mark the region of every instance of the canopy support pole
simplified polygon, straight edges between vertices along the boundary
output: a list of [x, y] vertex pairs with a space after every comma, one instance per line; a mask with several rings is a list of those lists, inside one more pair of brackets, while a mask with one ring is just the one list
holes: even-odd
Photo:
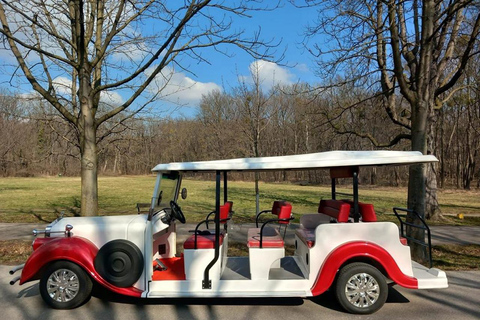
[[220, 204], [221, 172], [216, 170], [216, 187], [215, 210], [215, 252], [213, 260], [208, 264], [204, 272], [204, 278], [202, 282], [202, 289], [211, 289], [212, 287], [211, 281], [209, 278], [209, 271], [218, 260], [219, 256], [220, 230]]

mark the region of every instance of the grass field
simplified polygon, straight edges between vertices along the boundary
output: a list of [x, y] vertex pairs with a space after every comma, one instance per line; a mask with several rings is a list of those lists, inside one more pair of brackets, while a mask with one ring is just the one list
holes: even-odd
[[[78, 214], [80, 203], [80, 177], [37, 177], [33, 178], [0, 178], [0, 222], [28, 222], [51, 221], [63, 210], [68, 215]], [[101, 215], [126, 214], [136, 213], [136, 202], [150, 202], [155, 180], [155, 176], [143, 176], [99, 177], [99, 210]], [[292, 202], [293, 212], [297, 215], [316, 212], [319, 200], [331, 198], [329, 186], [304, 186], [289, 184], [260, 183], [260, 207], [267, 210], [274, 200], [282, 199]], [[215, 183], [213, 181], [185, 180], [182, 185], [188, 189], [188, 199], [178, 201], [190, 223], [199, 221], [214, 208]], [[407, 188], [399, 188], [360, 186], [360, 201], [374, 204], [377, 215], [382, 220], [396, 220], [391, 214], [394, 206], [406, 207]], [[480, 212], [480, 191], [446, 190], [439, 190], [439, 198], [442, 212], [449, 215], [462, 213], [466, 216]], [[255, 211], [255, 201], [254, 186], [253, 182], [229, 181], [229, 199], [234, 202], [235, 219], [239, 222], [246, 220], [251, 221]], [[480, 218], [462, 220], [449, 218], [448, 224], [480, 224]], [[338, 188], [339, 192], [352, 192], [348, 189]]]
[[[66, 215], [78, 214], [80, 203], [80, 178], [70, 177], [38, 177], [34, 178], [0, 178], [0, 222], [49, 222], [55, 219], [61, 211], [65, 211]], [[101, 215], [126, 214], [136, 213], [136, 202], [149, 202], [155, 182], [155, 176], [125, 176], [121, 177], [99, 177], [99, 207]], [[304, 186], [288, 184], [274, 184], [260, 183], [261, 209], [268, 209], [274, 200], [283, 199], [291, 202], [298, 221], [299, 214], [316, 212], [319, 200], [331, 198], [329, 186]], [[480, 191], [439, 190], [439, 198], [442, 211], [449, 216], [442, 224], [463, 224], [480, 225]], [[178, 201], [186, 216], [188, 222], [199, 222], [214, 206], [215, 183], [212, 181], [184, 180], [183, 186], [188, 189], [188, 199]], [[445, 270], [478, 270], [480, 246], [475, 245], [463, 246], [453, 245], [434, 246], [434, 265]], [[360, 201], [374, 204], [379, 220], [396, 221], [391, 208], [395, 206], [406, 207], [407, 188], [396, 188], [360, 186]], [[229, 198], [234, 202], [235, 222], [252, 221], [255, 210], [254, 184], [251, 182], [229, 181]], [[9, 240], [0, 242], [0, 264], [17, 264], [25, 261], [31, 251], [31, 241]], [[245, 244], [232, 243], [229, 254], [234, 255], [246, 255]], [[461, 220], [450, 216], [463, 212], [467, 219]], [[339, 188], [339, 192], [350, 192], [350, 190]]]

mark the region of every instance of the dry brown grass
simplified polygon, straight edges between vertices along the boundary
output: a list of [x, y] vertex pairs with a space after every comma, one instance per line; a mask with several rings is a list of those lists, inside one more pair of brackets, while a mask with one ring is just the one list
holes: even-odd
[[24, 263], [32, 252], [32, 245], [31, 247], [32, 242], [29, 240], [4, 240], [0, 242], [0, 264], [7, 265], [15, 265]]

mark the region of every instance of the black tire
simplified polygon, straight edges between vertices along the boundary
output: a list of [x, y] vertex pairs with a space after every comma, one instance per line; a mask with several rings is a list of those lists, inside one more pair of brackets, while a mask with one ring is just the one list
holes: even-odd
[[133, 243], [127, 240], [120, 239], [111, 241], [105, 244], [98, 252], [94, 262], [95, 268], [100, 275], [108, 282], [118, 287], [129, 287], [137, 281], [143, 272], [144, 264], [143, 255], [137, 246]]
[[51, 264], [47, 267], [40, 280], [40, 293], [44, 301], [51, 307], [57, 309], [72, 309], [81, 305], [89, 299], [92, 291], [92, 282], [90, 278], [82, 268], [76, 264], [68, 261], [58, 261]]
[[[335, 295], [340, 305], [347, 311], [354, 314], [370, 314], [379, 310], [384, 304], [388, 295], [388, 287], [384, 275], [376, 268], [367, 263], [350, 263], [341, 269], [335, 284]], [[361, 292], [354, 292], [353, 288], [358, 288]]]

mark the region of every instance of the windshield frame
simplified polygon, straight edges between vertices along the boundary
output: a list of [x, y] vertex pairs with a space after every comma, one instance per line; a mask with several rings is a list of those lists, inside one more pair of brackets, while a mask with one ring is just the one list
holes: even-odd
[[[158, 172], [152, 199], [150, 209], [154, 211], [159, 209], [168, 208], [170, 207], [169, 203], [172, 201], [176, 202], [178, 198], [180, 188], [182, 179], [182, 174], [177, 171], [173, 171], [169, 172]], [[168, 187], [170, 195], [169, 198], [171, 199], [166, 199], [160, 196], [160, 194], [167, 190], [161, 187], [166, 187], [165, 183], [161, 183], [169, 180], [176, 184], [173, 188], [173, 194], [171, 194], [171, 187]]]

